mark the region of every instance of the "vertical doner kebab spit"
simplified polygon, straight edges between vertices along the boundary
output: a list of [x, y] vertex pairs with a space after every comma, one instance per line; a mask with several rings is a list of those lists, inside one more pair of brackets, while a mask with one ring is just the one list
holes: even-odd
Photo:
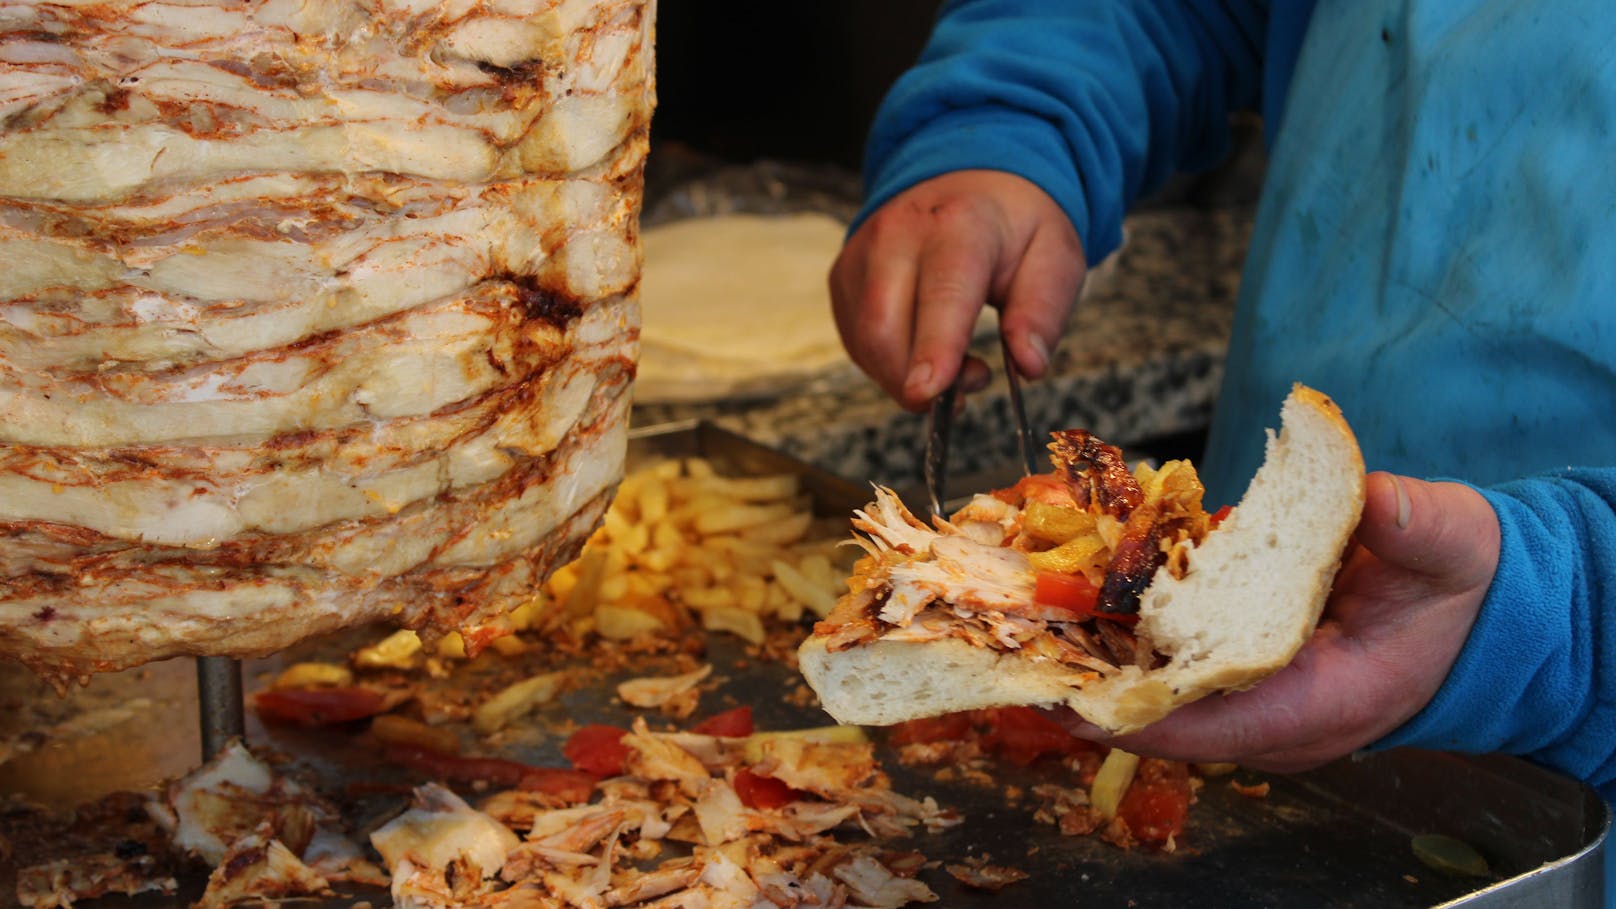
[[[429, 632], [460, 630], [472, 651], [501, 633], [501, 617], [577, 551], [600, 517], [621, 474], [638, 332], [638, 210], [652, 104], [654, 0], [329, 0], [114, 0], [93, 4], [46, 1], [0, 5], [0, 424], [0, 652], [59, 682], [178, 655], [231, 658], [269, 653], [311, 635], [379, 619]], [[203, 661], [198, 679], [215, 685], [235, 667]]]

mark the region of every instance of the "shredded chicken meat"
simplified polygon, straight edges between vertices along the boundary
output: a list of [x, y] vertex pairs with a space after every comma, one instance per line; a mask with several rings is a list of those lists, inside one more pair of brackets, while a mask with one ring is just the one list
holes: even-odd
[[[1140, 595], [1159, 570], [1182, 571], [1184, 552], [1203, 538], [1213, 523], [1202, 507], [1202, 487], [1192, 466], [1182, 460], [1128, 470], [1119, 450], [1080, 430], [1057, 433], [1050, 447], [1055, 472], [1030, 478], [1015, 488], [975, 497], [956, 513], [930, 527], [913, 515], [892, 491], [877, 486], [875, 502], [854, 516], [855, 540], [867, 554], [855, 567], [848, 591], [818, 628], [834, 651], [874, 640], [922, 642], [952, 637], [985, 647], [1056, 661], [1082, 671], [1105, 673], [1129, 665], [1151, 666], [1158, 657], [1132, 627]], [[1040, 574], [1092, 587], [1091, 601], [1042, 595]]]

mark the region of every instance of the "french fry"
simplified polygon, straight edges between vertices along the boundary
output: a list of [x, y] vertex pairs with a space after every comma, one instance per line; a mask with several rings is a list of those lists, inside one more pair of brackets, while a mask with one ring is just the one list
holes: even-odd
[[[612, 506], [603, 516], [603, 526], [613, 542], [620, 544], [624, 541], [633, 525], [623, 509]], [[614, 500], [614, 506], [618, 503]]]
[[1086, 511], [1074, 507], [1031, 501], [1024, 506], [1022, 513], [1022, 529], [1025, 533], [1056, 544], [1067, 542], [1079, 536], [1093, 534], [1096, 520]]
[[670, 572], [673, 588], [681, 590], [689, 590], [708, 586], [715, 580], [710, 572], [699, 566], [684, 565], [673, 568]]
[[751, 644], [761, 644], [766, 636], [761, 619], [757, 613], [737, 607], [732, 606], [712, 608], [702, 611], [702, 625], [706, 630], [732, 633]]
[[738, 576], [734, 583], [737, 605], [741, 608], [753, 613], [761, 614], [764, 610], [767, 592], [767, 582], [762, 576], [748, 574]]
[[629, 592], [628, 574], [621, 572], [614, 572], [604, 576], [598, 589], [599, 601], [604, 605], [624, 598]]
[[772, 568], [776, 582], [800, 603], [820, 617], [825, 617], [834, 608], [836, 597], [832, 591], [811, 580], [800, 571], [784, 561], [777, 560], [772, 563]]
[[435, 652], [437, 656], [454, 659], [466, 659], [466, 654], [463, 638], [457, 630], [447, 634], [439, 640], [435, 648]]
[[641, 554], [640, 563], [643, 567], [659, 573], [672, 571], [678, 563], [680, 555], [675, 549], [658, 546], [648, 550]]
[[750, 542], [784, 545], [797, 542], [805, 536], [813, 521], [813, 514], [805, 512], [797, 512], [770, 523], [743, 528], [737, 535]]
[[723, 587], [698, 587], [682, 590], [681, 597], [685, 604], [699, 611], [734, 608], [737, 606], [736, 592], [731, 588], [723, 585]]
[[1107, 754], [1091, 785], [1090, 802], [1106, 819], [1114, 818], [1122, 798], [1135, 776], [1141, 759], [1136, 755], [1113, 747]]
[[650, 543], [650, 526], [643, 524], [634, 524], [630, 529], [626, 537], [618, 542], [626, 552], [634, 554], [640, 553], [646, 550]]
[[812, 584], [825, 589], [834, 596], [846, 577], [845, 571], [839, 577], [828, 555], [820, 552], [810, 552], [802, 557], [797, 566], [804, 578]]
[[661, 595], [671, 587], [671, 579], [666, 575], [650, 571], [632, 571], [625, 575], [628, 591], [625, 597], [632, 599]]
[[668, 513], [671, 497], [668, 485], [663, 479], [652, 477], [642, 488], [639, 495], [639, 518], [649, 526], [661, 527], [660, 523]]
[[764, 609], [766, 613], [776, 615], [788, 622], [797, 622], [801, 617], [805, 605], [797, 598], [788, 593], [779, 583], [777, 579], [768, 583]]
[[562, 601], [562, 614], [571, 617], [590, 615], [599, 601], [599, 587], [606, 570], [607, 553], [604, 548], [591, 548], [587, 546], [577, 563], [577, 578]]
[[685, 466], [681, 460], [671, 459], [656, 461], [650, 466], [644, 469], [643, 473], [656, 478], [665, 482], [681, 476]]
[[579, 579], [581, 558], [559, 567], [553, 571], [545, 585], [544, 591], [557, 602], [564, 605], [567, 598]]
[[353, 684], [353, 673], [346, 667], [338, 664], [319, 662], [301, 662], [292, 665], [278, 675], [272, 684], [274, 689], [289, 689], [331, 687], [345, 687]]
[[756, 732], [746, 738], [743, 744], [743, 757], [750, 764], [760, 763], [773, 751], [777, 752], [783, 748], [799, 749], [809, 745], [855, 745], [870, 741], [860, 726], [828, 726], [797, 730]]
[[731, 551], [730, 560], [739, 576], [747, 576], [766, 577], [772, 573], [771, 564], [783, 553], [776, 547], [753, 549], [742, 548]]
[[532, 647], [525, 641], [515, 635], [511, 634], [492, 639], [488, 644], [491, 649], [503, 656], [517, 656], [528, 652]]
[[546, 600], [542, 592], [538, 592], [511, 612], [508, 617], [514, 631], [523, 631], [532, 628], [538, 621], [545, 610]]
[[799, 488], [797, 477], [790, 475], [772, 475], [756, 477], [732, 478], [715, 476], [697, 481], [694, 487], [704, 493], [747, 502], [771, 502], [795, 498]]
[[[685, 628], [696, 613], [706, 628], [734, 633], [752, 642], [763, 640], [762, 616], [776, 615], [788, 621], [799, 621], [807, 610], [819, 615], [833, 604], [846, 573], [839, 575], [827, 544], [801, 544], [814, 522], [797, 476], [787, 474], [741, 477], [721, 477], [712, 462], [699, 458], [656, 462], [625, 477], [603, 522], [578, 561], [555, 572], [544, 588], [545, 597], [578, 629], [595, 631], [612, 640]], [[540, 615], [535, 607], [525, 621], [529, 627]], [[786, 565], [784, 578], [776, 565]]]
[[659, 519], [651, 530], [651, 545], [658, 550], [675, 551], [687, 545], [687, 540], [678, 526], [671, 521]]
[[1028, 561], [1035, 570], [1070, 574], [1083, 573], [1088, 574], [1095, 570], [1103, 572], [1104, 563], [1095, 561], [1104, 551], [1104, 542], [1096, 535], [1091, 534], [1074, 538], [1047, 551], [1028, 554]]
[[601, 636], [610, 640], [629, 640], [642, 635], [653, 634], [664, 630], [665, 626], [661, 619], [639, 609], [604, 604], [596, 609], [596, 629]]
[[422, 649], [421, 641], [413, 630], [402, 629], [371, 645], [359, 649], [351, 657], [354, 666], [363, 669], [408, 669], [413, 668]]
[[552, 672], [534, 676], [515, 683], [494, 694], [475, 709], [472, 715], [472, 727], [477, 733], [486, 735], [495, 732], [530, 712], [538, 706], [551, 700], [559, 693], [565, 678], [565, 672]]
[[792, 506], [785, 504], [767, 504], [761, 505], [731, 504], [723, 507], [701, 509], [695, 515], [692, 523], [697, 532], [706, 535], [727, 533], [777, 524], [794, 517]]

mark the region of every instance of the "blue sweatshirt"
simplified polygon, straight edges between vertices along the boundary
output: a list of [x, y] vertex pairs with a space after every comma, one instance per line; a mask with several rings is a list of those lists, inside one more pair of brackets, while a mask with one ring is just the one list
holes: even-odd
[[868, 146], [866, 213], [909, 185], [951, 170], [987, 167], [1019, 174], [1042, 186], [1072, 218], [1091, 264], [1117, 248], [1124, 211], [1176, 170], [1206, 167], [1227, 153], [1230, 110], [1261, 110], [1272, 153], [1236, 314], [1231, 348], [1203, 471], [1213, 501], [1233, 501], [1262, 458], [1263, 432], [1293, 380], [1303, 381], [1336, 397], [1355, 427], [1369, 468], [1463, 480], [1481, 488], [1499, 516], [1504, 536], [1499, 569], [1468, 641], [1444, 686], [1423, 711], [1380, 743], [1520, 754], [1589, 781], [1616, 798], [1616, 402], [1616, 4], [1606, 0], [1319, 0], [1315, 2], [960, 0], [946, 4], [920, 63], [896, 84], [878, 115]]

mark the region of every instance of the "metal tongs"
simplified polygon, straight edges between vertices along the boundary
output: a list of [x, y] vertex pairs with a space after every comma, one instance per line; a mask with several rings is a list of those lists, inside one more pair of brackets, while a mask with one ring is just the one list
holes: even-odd
[[[953, 382], [934, 399], [930, 408], [923, 466], [930, 511], [934, 518], [945, 518], [946, 495], [945, 486], [948, 449], [960, 379], [958, 373]], [[1024, 477], [1037, 472], [1035, 449], [1027, 419], [1016, 368], [1001, 326], [999, 341]]]

